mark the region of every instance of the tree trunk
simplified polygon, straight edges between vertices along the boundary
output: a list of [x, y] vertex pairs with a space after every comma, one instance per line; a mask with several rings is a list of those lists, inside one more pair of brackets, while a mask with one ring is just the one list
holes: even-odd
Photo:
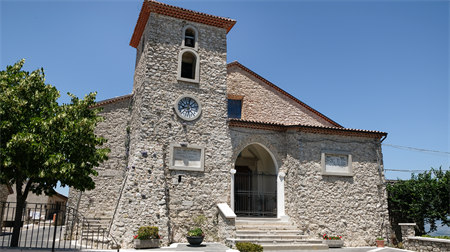
[[19, 201], [19, 197], [18, 195], [17, 199], [15, 216], [13, 230], [12, 239], [11, 237], [11, 242], [10, 246], [13, 247], [18, 247], [19, 238], [22, 224], [22, 218], [25, 202], [25, 198], [24, 200], [21, 196]]

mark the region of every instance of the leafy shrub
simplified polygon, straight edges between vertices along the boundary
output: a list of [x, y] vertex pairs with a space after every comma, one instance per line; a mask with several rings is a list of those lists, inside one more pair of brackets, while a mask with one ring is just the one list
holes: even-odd
[[377, 236], [376, 240], [384, 240], [384, 238], [378, 237]]
[[239, 242], [241, 243], [236, 243], [236, 245], [237, 249], [241, 252], [261, 252], [263, 251], [263, 247], [261, 245], [245, 242]]
[[190, 236], [204, 236], [204, 235], [203, 231], [199, 228], [195, 228], [195, 229], [188, 231], [187, 235]]
[[160, 237], [158, 233], [159, 229], [158, 227], [154, 226], [145, 226], [138, 228], [138, 234], [136, 238], [137, 239], [143, 240], [152, 239], [160, 239]]
[[400, 249], [404, 249], [403, 243], [401, 242], [400, 241], [397, 245], [398, 248]]

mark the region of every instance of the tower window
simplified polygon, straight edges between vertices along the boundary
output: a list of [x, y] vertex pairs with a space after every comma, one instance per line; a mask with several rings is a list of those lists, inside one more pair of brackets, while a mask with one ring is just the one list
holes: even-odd
[[183, 53], [182, 57], [181, 76], [182, 77], [184, 78], [195, 79], [195, 72], [196, 62], [196, 58], [194, 54], [188, 51], [188, 52]]
[[199, 60], [197, 52], [191, 49], [185, 49], [180, 52], [179, 56], [178, 69], [178, 80], [189, 82], [199, 83]]
[[236, 100], [228, 99], [228, 118], [234, 118], [241, 119], [241, 118], [242, 100]]

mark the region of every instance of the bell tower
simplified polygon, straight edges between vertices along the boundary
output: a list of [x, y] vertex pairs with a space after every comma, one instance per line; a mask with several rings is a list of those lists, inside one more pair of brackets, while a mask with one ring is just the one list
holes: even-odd
[[[120, 217], [114, 219], [112, 230], [116, 237], [130, 237], [137, 232], [139, 226], [148, 225], [158, 226], [164, 243], [185, 241], [182, 238], [188, 229], [193, 217], [200, 215], [209, 216], [215, 215], [218, 203], [230, 202], [230, 161], [232, 149], [227, 120], [227, 66], [226, 62], [227, 52], [226, 36], [236, 22], [235, 20], [197, 12], [150, 0], [146, 0], [143, 4], [130, 44], [136, 51], [136, 64], [133, 89], [133, 97], [129, 127], [129, 154], [127, 158], [128, 166], [127, 177], [117, 212]], [[119, 223], [129, 223], [120, 218], [134, 218], [134, 224], [123, 227]], [[121, 243], [130, 243], [124, 239]]]

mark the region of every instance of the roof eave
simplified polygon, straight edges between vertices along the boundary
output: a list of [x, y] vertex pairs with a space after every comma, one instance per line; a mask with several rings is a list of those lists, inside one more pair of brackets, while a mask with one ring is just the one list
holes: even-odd
[[333, 127], [320, 126], [308, 125], [286, 125], [274, 123], [253, 121], [249, 121], [238, 119], [229, 118], [229, 127], [239, 127], [256, 129], [278, 131], [285, 132], [288, 130], [297, 130], [301, 132], [322, 134], [339, 135], [353, 136], [360, 137], [381, 138], [387, 136], [388, 133], [384, 132], [367, 130], [353, 129]]

